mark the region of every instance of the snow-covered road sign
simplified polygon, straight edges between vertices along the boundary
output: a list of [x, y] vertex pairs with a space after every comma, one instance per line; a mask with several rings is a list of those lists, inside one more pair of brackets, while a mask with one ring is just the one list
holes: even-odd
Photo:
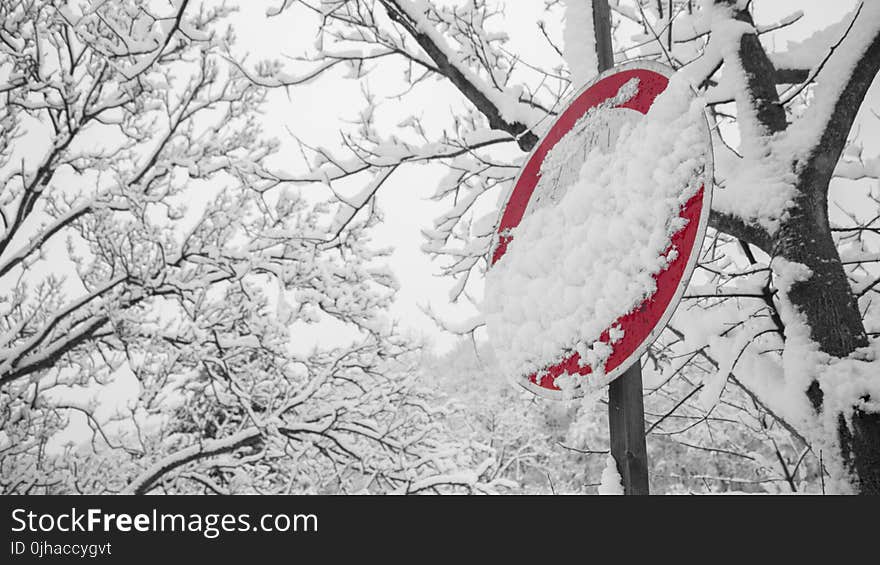
[[[554, 398], [605, 385], [634, 364], [660, 334], [679, 302], [695, 266], [707, 226], [711, 197], [712, 162], [711, 139], [703, 107], [693, 101], [693, 91], [681, 80], [672, 80], [673, 70], [657, 63], [639, 62], [619, 66], [602, 73], [576, 95], [532, 152], [516, 181], [502, 214], [486, 287], [489, 337], [502, 357], [515, 358], [504, 370], [517, 374], [522, 385], [537, 394]], [[565, 321], [565, 312], [578, 311], [578, 319]], [[572, 231], [585, 235], [571, 241]]]

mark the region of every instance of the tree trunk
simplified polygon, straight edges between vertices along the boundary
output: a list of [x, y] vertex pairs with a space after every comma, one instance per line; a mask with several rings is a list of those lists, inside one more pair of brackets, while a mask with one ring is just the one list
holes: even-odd
[[868, 342], [856, 299], [851, 290], [829, 225], [827, 213], [827, 198], [824, 191], [810, 191], [797, 197], [794, 205], [789, 211], [789, 216], [775, 235], [772, 255], [805, 265], [813, 274], [805, 281], [796, 282], [791, 288], [788, 298], [805, 316], [810, 326], [811, 336], [823, 352], [836, 357], [846, 357], [858, 348], [866, 346]]
[[[827, 197], [824, 191], [815, 191], [800, 196], [774, 239], [773, 255], [806, 265], [813, 273], [807, 280], [793, 284], [787, 298], [805, 316], [810, 328], [811, 337], [826, 354], [841, 358], [869, 344], [855, 297], [852, 293], [829, 226], [827, 212]], [[859, 482], [858, 489], [861, 494], [880, 494], [880, 415], [867, 413], [854, 407], [851, 414], [838, 414], [838, 439], [844, 466]], [[817, 413], [823, 409], [823, 393], [818, 383], [813, 381], [806, 393]]]
[[[877, 34], [848, 78], [820, 139], [805, 161], [792, 163], [792, 169], [798, 173], [795, 201], [778, 231], [759, 243], [770, 255], [805, 265], [813, 272], [808, 279], [792, 284], [787, 298], [806, 318], [812, 338], [823, 352], [838, 358], [846, 357], [869, 343], [855, 296], [851, 289], [829, 225], [827, 197], [832, 176], [859, 108], [880, 66], [880, 34]], [[865, 413], [854, 406], [849, 414], [839, 414], [837, 432], [844, 466], [859, 480], [859, 492], [866, 494], [880, 494], [880, 415]], [[747, 91], [748, 102], [768, 136], [784, 131], [788, 124], [774, 84], [776, 72], [755, 32], [742, 35], [738, 57], [744, 71]], [[805, 392], [817, 413], [823, 409], [823, 393], [818, 382], [813, 382]], [[735, 19], [754, 25], [749, 9], [735, 11]], [[735, 0], [714, 0], [718, 4], [735, 7]]]

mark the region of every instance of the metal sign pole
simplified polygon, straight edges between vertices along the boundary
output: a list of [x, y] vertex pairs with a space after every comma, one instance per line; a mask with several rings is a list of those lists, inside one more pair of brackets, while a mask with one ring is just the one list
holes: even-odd
[[611, 451], [617, 463], [626, 495], [649, 495], [649, 487], [644, 419], [642, 379], [640, 362], [636, 362], [618, 378], [610, 383], [608, 405]]
[[[649, 495], [648, 465], [645, 435], [641, 362], [636, 362], [619, 377], [610, 383], [608, 403], [611, 452], [617, 463], [626, 495]], [[596, 41], [596, 52], [600, 73], [614, 66], [611, 32], [610, 10], [607, 0], [592, 0], [594, 30]]]

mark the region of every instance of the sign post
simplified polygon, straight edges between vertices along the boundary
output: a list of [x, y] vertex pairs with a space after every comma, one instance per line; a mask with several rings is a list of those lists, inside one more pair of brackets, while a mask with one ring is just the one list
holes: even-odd
[[[580, 89], [546, 132], [522, 167], [504, 207], [490, 261], [498, 275], [487, 277], [487, 328], [510, 363], [508, 370], [526, 390], [547, 398], [563, 399], [608, 385], [610, 444], [627, 495], [649, 494], [641, 366], [641, 358], [661, 332], [677, 307], [695, 267], [708, 224], [712, 185], [712, 151], [708, 122], [700, 116], [685, 85], [679, 82], [656, 114], [649, 114], [656, 101], [669, 87], [674, 70], [654, 62], [636, 61], [613, 67], [610, 14], [607, 0], [592, 0], [599, 75]], [[626, 191], [605, 200], [606, 191], [615, 191], [618, 178]], [[670, 161], [664, 151], [675, 147], [680, 157]], [[581, 183], [581, 174], [594, 175]], [[515, 251], [505, 260], [510, 244]], [[527, 225], [517, 232], [524, 218]]]
[[[610, 383], [608, 395], [608, 408], [611, 454], [617, 463], [626, 495], [649, 495], [648, 464], [645, 433], [641, 363], [640, 358], [617, 379]], [[592, 0], [594, 33], [596, 41], [596, 54], [600, 73], [613, 67], [614, 63], [611, 30], [610, 8], [607, 0]]]
[[608, 409], [611, 453], [617, 463], [626, 495], [649, 495], [649, 487], [643, 401], [643, 387], [640, 361], [637, 361], [618, 378], [610, 383], [608, 395]]

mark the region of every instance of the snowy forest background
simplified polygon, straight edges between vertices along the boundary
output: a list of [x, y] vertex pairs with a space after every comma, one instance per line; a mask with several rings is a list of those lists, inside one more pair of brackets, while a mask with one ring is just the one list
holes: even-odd
[[[524, 158], [567, 99], [596, 74], [591, 0], [282, 0], [248, 2], [181, 0], [0, 0], [0, 493], [596, 493], [606, 467], [608, 440], [605, 400], [600, 393], [567, 402], [543, 401], [508, 384], [488, 343], [480, 310], [484, 277], [501, 205]], [[880, 0], [610, 0], [616, 62], [649, 58], [681, 70], [698, 89], [712, 119], [716, 185], [710, 228], [695, 276], [670, 326], [643, 360], [651, 487], [653, 493], [880, 493], [880, 114]]]

